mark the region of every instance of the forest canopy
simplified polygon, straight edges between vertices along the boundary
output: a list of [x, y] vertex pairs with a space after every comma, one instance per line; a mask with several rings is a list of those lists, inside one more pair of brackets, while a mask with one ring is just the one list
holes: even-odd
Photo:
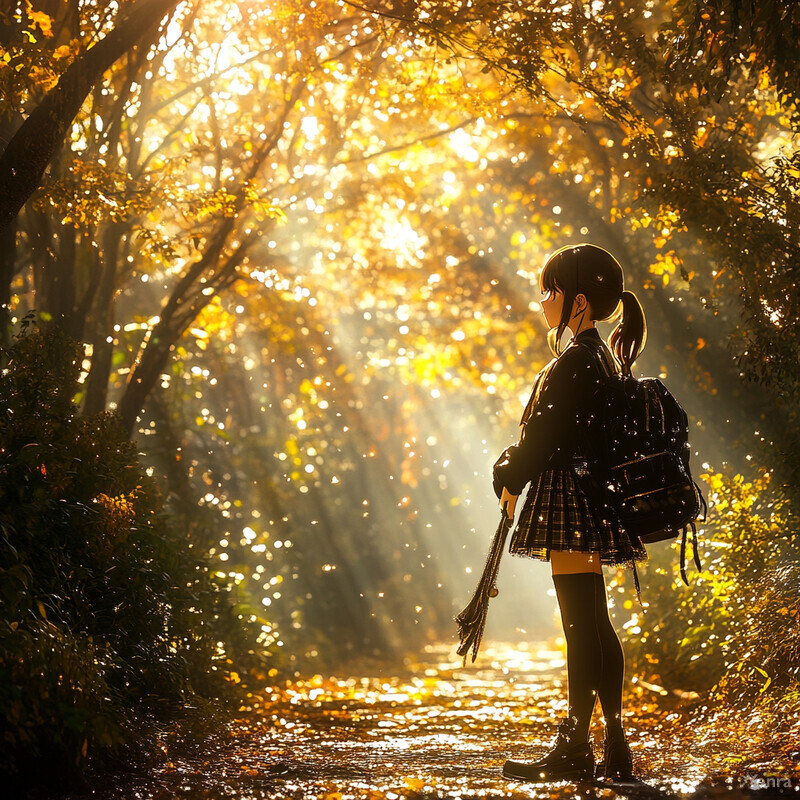
[[86, 416], [114, 410], [181, 512], [201, 507], [217, 515], [217, 579], [240, 599], [242, 616], [264, 622], [259, 646], [290, 646], [294, 658], [401, 647], [411, 640], [443, 637], [481, 559], [483, 532], [495, 517], [487, 475], [495, 454], [512, 439], [532, 378], [549, 358], [538, 300], [538, 273], [547, 253], [569, 242], [594, 241], [617, 255], [648, 316], [648, 346], [636, 367], [664, 378], [689, 411], [697, 470], [753, 473], [783, 506], [788, 534], [794, 535], [800, 458], [797, 266], [798, 262], [797, 49], [800, 15], [792, 3], [595, 0], [588, 2], [411, 2], [160, 0], [129, 2], [25, 0], [0, 13], [0, 178], [7, 190], [0, 205], [0, 303], [6, 305], [5, 338], [29, 309], [85, 345], [77, 402]]

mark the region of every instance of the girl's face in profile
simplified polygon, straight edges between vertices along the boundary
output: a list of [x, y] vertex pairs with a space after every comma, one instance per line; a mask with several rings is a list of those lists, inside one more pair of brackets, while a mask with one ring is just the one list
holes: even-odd
[[549, 330], [558, 326], [561, 317], [564, 298], [563, 292], [556, 287], [550, 290], [544, 290], [543, 292], [541, 304]]

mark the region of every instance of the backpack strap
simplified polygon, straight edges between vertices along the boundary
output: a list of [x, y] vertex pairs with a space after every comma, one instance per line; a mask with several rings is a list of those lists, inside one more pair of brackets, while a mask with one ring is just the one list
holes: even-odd
[[613, 360], [613, 356], [609, 352], [606, 345], [598, 348], [588, 342], [575, 342], [575, 345], [582, 347], [591, 354], [601, 373], [606, 376], [619, 374], [616, 365]]
[[703, 522], [705, 522], [707, 517], [707, 505], [702, 493], [702, 492], [694, 479], [693, 483], [698, 492], [699, 496], [703, 506]]
[[[697, 541], [697, 528], [693, 519], [689, 524], [692, 531], [692, 544], [694, 561], [698, 572], [702, 571], [701, 561], [700, 563]], [[688, 526], [684, 526], [681, 545], [681, 573], [684, 583], [689, 586], [685, 571], [685, 554]], [[707, 518], [707, 505], [701, 490], [696, 482], [692, 478], [692, 482], [698, 494], [703, 507], [703, 523]]]
[[694, 522], [691, 523], [692, 531], [692, 540], [694, 556], [694, 560], [698, 571], [702, 570], [701, 564], [699, 558], [697, 543], [697, 535], [696, 528]]
[[689, 585], [686, 575], [685, 566], [685, 553], [688, 530], [690, 526], [692, 530], [692, 544], [695, 564], [699, 572], [703, 569], [700, 562], [697, 541], [696, 524], [692, 521], [689, 525], [684, 526], [681, 543], [681, 575], [685, 585]]
[[681, 546], [681, 562], [680, 564], [681, 576], [684, 582], [688, 586], [689, 584], [686, 576], [685, 567], [685, 560], [686, 540], [687, 536], [688, 526], [684, 526], [682, 535]]
[[643, 615], [646, 612], [641, 599], [640, 585], [635, 560], [632, 563], [634, 577], [634, 581], [637, 594], [637, 599], [639, 600]]

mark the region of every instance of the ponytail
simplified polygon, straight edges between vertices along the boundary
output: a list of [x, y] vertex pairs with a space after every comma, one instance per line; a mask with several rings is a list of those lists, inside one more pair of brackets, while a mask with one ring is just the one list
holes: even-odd
[[628, 376], [632, 374], [632, 365], [644, 348], [647, 336], [646, 324], [643, 310], [637, 297], [632, 291], [624, 290], [621, 297], [622, 305], [622, 317], [621, 321], [611, 334], [608, 341], [610, 347], [620, 364], [624, 375]]

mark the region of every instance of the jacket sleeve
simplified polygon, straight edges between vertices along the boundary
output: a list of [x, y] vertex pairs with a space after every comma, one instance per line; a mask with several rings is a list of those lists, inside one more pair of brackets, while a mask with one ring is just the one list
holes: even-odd
[[535, 480], [546, 467], [554, 455], [560, 453], [571, 454], [576, 442], [582, 419], [586, 413], [590, 399], [597, 387], [597, 374], [585, 352], [578, 346], [563, 353], [552, 367], [539, 396], [524, 424], [519, 442], [505, 450], [494, 467], [494, 489], [497, 494], [504, 486], [512, 495], [519, 495], [529, 481]]

